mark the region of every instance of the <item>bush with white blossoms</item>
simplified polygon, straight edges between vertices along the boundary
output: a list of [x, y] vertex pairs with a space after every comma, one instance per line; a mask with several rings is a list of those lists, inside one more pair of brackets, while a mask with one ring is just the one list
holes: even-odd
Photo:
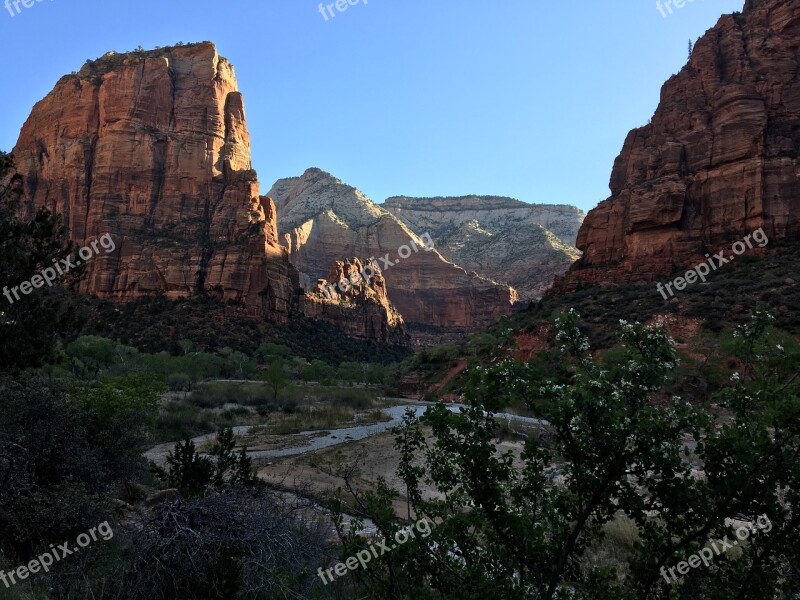
[[[510, 359], [472, 371], [465, 409], [458, 415], [442, 404], [430, 408], [421, 423], [409, 412], [396, 437], [401, 458], [398, 472], [410, 514], [435, 524], [431, 537], [358, 573], [357, 587], [372, 597], [449, 599], [482, 598], [512, 599], [745, 598], [754, 600], [798, 597], [800, 586], [799, 514], [791, 508], [800, 505], [800, 411], [797, 344], [783, 351], [763, 345], [775, 336], [768, 316], [761, 310], [739, 332], [742, 372], [719, 396], [733, 417], [722, 423], [704, 406], [694, 406], [677, 397], [666, 403], [653, 401], [679, 362], [676, 351], [665, 329], [621, 322], [619, 359], [609, 366], [596, 361], [580, 328], [580, 316], [573, 311], [558, 318], [556, 340], [565, 360], [544, 369], [536, 360], [524, 365]], [[701, 549], [709, 541], [730, 535], [725, 519], [754, 520], [766, 514], [775, 528], [705, 569], [694, 569], [688, 577], [668, 583], [660, 572]], [[521, 400], [542, 423], [540, 434], [527, 437], [520, 457], [497, 447], [500, 424], [494, 415]], [[590, 550], [604, 543], [604, 526], [625, 514], [636, 526], [636, 542], [618, 568], [592, 562]], [[357, 500], [361, 514], [382, 524], [391, 521], [399, 493], [383, 482], [378, 493]], [[345, 540], [345, 554], [362, 544], [355, 532]]]

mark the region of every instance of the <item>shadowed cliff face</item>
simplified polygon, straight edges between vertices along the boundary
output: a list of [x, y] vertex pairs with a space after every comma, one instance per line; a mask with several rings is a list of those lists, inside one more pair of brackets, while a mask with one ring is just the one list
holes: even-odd
[[250, 163], [250, 142], [243, 105], [232, 65], [218, 55], [213, 43], [118, 55], [111, 53], [84, 66], [79, 73], [62, 78], [52, 92], [35, 106], [20, 135], [14, 154], [18, 172], [24, 177], [28, 211], [42, 206], [63, 214], [74, 241], [81, 244], [110, 232], [118, 251], [90, 262], [81, 291], [125, 301], [161, 291], [172, 299], [206, 291], [222, 299], [243, 302], [251, 313], [285, 321], [297, 297], [297, 275], [277, 241], [276, 212], [271, 200], [259, 195], [259, 184]]
[[581, 228], [577, 245], [584, 253], [566, 280], [610, 281], [648, 279], [673, 271], [674, 265], [689, 266], [702, 261], [707, 252], [721, 248], [762, 227], [772, 241], [800, 235], [800, 0], [767, 0], [748, 2], [742, 15], [725, 16], [697, 43], [687, 66], [664, 85], [659, 106], [649, 125], [632, 131], [615, 163], [610, 184], [612, 196], [590, 212]]

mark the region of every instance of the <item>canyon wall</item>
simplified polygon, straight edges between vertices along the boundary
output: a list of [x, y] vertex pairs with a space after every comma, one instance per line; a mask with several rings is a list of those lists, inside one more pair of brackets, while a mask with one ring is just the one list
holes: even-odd
[[[402, 313], [423, 324], [447, 327], [479, 327], [510, 311], [515, 292], [448, 263], [434, 251], [399, 260], [392, 274], [334, 298], [316, 293], [317, 279], [340, 276], [358, 260], [397, 251], [401, 245], [418, 238], [388, 213], [329, 177], [321, 183], [336, 193], [321, 200], [316, 187], [310, 195], [296, 189], [296, 181], [307, 183], [311, 176], [279, 182], [272, 192], [281, 206], [260, 194], [257, 176], [251, 165], [250, 143], [243, 103], [232, 65], [209, 42], [121, 54], [111, 52], [59, 80], [52, 92], [34, 107], [13, 150], [17, 172], [24, 178], [24, 211], [29, 215], [42, 206], [62, 215], [73, 239], [81, 247], [109, 233], [117, 249], [110, 254], [101, 253], [90, 260], [79, 291], [123, 302], [158, 293], [172, 299], [203, 293], [244, 305], [250, 313], [286, 323], [299, 314], [332, 322], [351, 336], [383, 343], [407, 343]], [[284, 211], [283, 222], [296, 223], [278, 236], [278, 210]], [[302, 270], [303, 281], [290, 261], [289, 254]], [[342, 226], [344, 217], [354, 227]]]
[[35, 106], [13, 151], [18, 172], [23, 176], [28, 212], [42, 206], [62, 214], [74, 241], [81, 245], [110, 232], [116, 244], [116, 252], [91, 259], [81, 291], [124, 301], [160, 292], [171, 298], [189, 296], [203, 290], [220, 298], [243, 303], [250, 312], [285, 321], [297, 298], [298, 278], [277, 238], [275, 204], [259, 194], [259, 184], [250, 163], [250, 141], [233, 67], [210, 42], [125, 55], [109, 53], [59, 81], [52, 92]]
[[649, 125], [631, 131], [614, 166], [610, 183], [612, 196], [587, 215], [576, 242], [583, 255], [564, 281], [570, 285], [578, 281], [615, 282], [625, 280], [650, 280], [702, 261], [707, 253], [721, 250], [762, 226], [774, 244], [800, 233], [800, 0], [749, 0], [742, 14], [726, 15], [696, 43], [687, 65], [664, 85], [659, 105]]

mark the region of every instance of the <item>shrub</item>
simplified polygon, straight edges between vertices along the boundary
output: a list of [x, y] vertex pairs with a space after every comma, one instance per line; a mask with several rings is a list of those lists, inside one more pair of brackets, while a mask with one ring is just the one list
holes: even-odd
[[202, 408], [218, 408], [230, 403], [234, 403], [249, 406], [257, 406], [268, 401], [273, 401], [272, 393], [262, 385], [256, 384], [221, 383], [206, 383], [194, 390], [190, 397], [191, 403]]
[[370, 408], [373, 404], [374, 392], [369, 390], [357, 388], [348, 388], [346, 389], [337, 389], [326, 391], [324, 397], [336, 405], [346, 406], [357, 409], [365, 409]]
[[272, 413], [277, 411], [279, 409], [273, 404], [262, 404], [257, 407], [257, 412], [260, 416], [265, 417]]
[[212, 488], [219, 489], [230, 487], [260, 487], [261, 483], [252, 468], [252, 461], [247, 455], [247, 448], [243, 446], [237, 454], [235, 450], [235, 442], [232, 429], [226, 427], [218, 433], [215, 443], [207, 457], [200, 454], [190, 439], [177, 443], [166, 459], [167, 468], [163, 469], [151, 462], [151, 471], [160, 479], [172, 487], [176, 487], [186, 498], [205, 494]]
[[240, 416], [249, 415], [250, 411], [246, 408], [242, 407], [237, 407], [224, 410], [221, 414], [221, 417], [227, 421], [232, 421], [236, 416]]
[[193, 384], [191, 377], [184, 373], [175, 373], [168, 376], [167, 380], [168, 390], [175, 392], [188, 392], [192, 390]]
[[327, 528], [310, 522], [301, 511], [283, 508], [283, 501], [266, 490], [256, 491], [236, 489], [166, 506], [133, 533], [132, 558], [121, 579], [124, 595], [128, 600], [148, 600], [152, 598], [273, 598], [277, 600], [327, 597], [317, 593], [322, 586], [317, 575], [317, 569], [331, 560]]
[[[58, 388], [37, 380], [20, 382], [0, 380], [0, 396], [3, 408], [3, 417], [0, 421], [0, 472], [2, 476], [0, 495], [0, 553], [12, 564], [24, 564], [50, 543], [59, 543], [87, 530], [112, 515], [109, 489], [118, 476], [117, 465], [142, 459], [137, 448], [117, 448], [113, 451], [125, 453], [114, 462], [105, 459], [111, 450], [101, 445], [109, 440], [102, 436], [93, 436], [87, 427], [86, 414]], [[121, 475], [128, 476], [127, 468]]]
[[172, 401], [164, 404], [157, 419], [155, 432], [156, 442], [167, 442], [213, 432], [216, 428], [212, 421], [197, 407], [182, 402]]

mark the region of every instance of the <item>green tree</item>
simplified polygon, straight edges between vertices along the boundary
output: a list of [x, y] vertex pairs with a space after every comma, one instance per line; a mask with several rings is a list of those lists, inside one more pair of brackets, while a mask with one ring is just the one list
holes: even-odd
[[366, 366], [361, 363], [353, 361], [346, 361], [341, 363], [340, 364], [338, 370], [338, 378], [343, 381], [352, 382], [363, 382], [366, 378]]
[[222, 357], [212, 354], [200, 352], [194, 352], [186, 356], [173, 358], [171, 361], [173, 372], [184, 373], [189, 374], [193, 381], [197, 381], [204, 378], [215, 378], [221, 375], [224, 361]]
[[[309, 364], [305, 358], [294, 356], [285, 365], [286, 370], [291, 379], [295, 380], [304, 378], [304, 372]], [[305, 380], [306, 384], [309, 381]]]
[[[113, 464], [105, 459], [115, 450], [101, 446], [106, 439], [91, 435], [84, 412], [57, 386], [38, 378], [15, 381], [0, 377], [0, 404], [3, 414], [0, 424], [0, 555], [10, 563], [23, 564], [46, 550], [49, 544], [61, 543], [113, 516], [112, 495], [115, 476]], [[135, 449], [131, 452], [141, 460], [141, 454]]]
[[[720, 425], [707, 407], [690, 405], [678, 397], [667, 403], [653, 401], [677, 363], [677, 355], [665, 329], [622, 323], [623, 354], [613, 369], [595, 362], [574, 311], [557, 319], [558, 341], [570, 379], [542, 377], [542, 369], [506, 360], [488, 369], [476, 368], [472, 374], [465, 409], [458, 415], [440, 404], [430, 409], [423, 421], [433, 431], [430, 443], [421, 433], [421, 424], [410, 412], [397, 438], [401, 475], [409, 505], [407, 515], [435, 524], [431, 538], [407, 544], [353, 574], [363, 591], [375, 597], [407, 598], [598, 599], [704, 598], [793, 599], [800, 591], [797, 571], [800, 549], [793, 541], [800, 527], [796, 510], [800, 480], [800, 380], [800, 352], [772, 329], [770, 316], [759, 310], [737, 333], [741, 369], [717, 399], [732, 415]], [[678, 582], [667, 581], [663, 573], [713, 541], [732, 535], [725, 519], [734, 518], [755, 523], [761, 515], [772, 523], [771, 530], [738, 546], [738, 555], [716, 557], [713, 568], [694, 569]], [[498, 450], [496, 413], [521, 400], [539, 420], [539, 427], [549, 435], [528, 436], [518, 464], [511, 452]], [[606, 542], [606, 526], [623, 516], [635, 525], [636, 540], [622, 564], [614, 566], [589, 560], [589, 552]], [[392, 505], [399, 493], [382, 482], [376, 491], [356, 498], [359, 514], [369, 517], [387, 539], [399, 528]], [[357, 528], [345, 531], [338, 520], [346, 557], [365, 547]], [[422, 483], [432, 486], [434, 494], [426, 493]], [[694, 470], [702, 466], [703, 476], [694, 477]]]
[[485, 333], [480, 333], [471, 336], [468, 342], [468, 347], [475, 358], [485, 355], [492, 355], [500, 349], [502, 345], [502, 341], [491, 334]]
[[166, 459], [166, 470], [151, 462], [151, 469], [156, 477], [179, 490], [184, 497], [193, 497], [205, 495], [212, 491], [238, 487], [260, 487], [262, 483], [253, 469], [251, 460], [247, 455], [247, 447], [243, 447], [236, 454], [234, 434], [232, 428], [224, 428], [218, 433], [214, 444], [207, 456], [200, 454], [191, 438], [176, 444], [174, 450], [169, 453]]
[[303, 382], [307, 384], [311, 381], [316, 380], [317, 372], [315, 368], [309, 363], [301, 367], [299, 371], [299, 375]]
[[176, 488], [184, 497], [192, 497], [204, 494], [212, 481], [214, 470], [214, 465], [212, 461], [198, 452], [193, 441], [187, 438], [184, 442], [177, 443], [166, 459], [167, 470], [151, 463], [151, 469], [156, 476], [170, 486]]
[[[55, 275], [54, 265], [72, 254], [77, 248], [69, 242], [67, 229], [60, 218], [41, 208], [30, 217], [23, 217], [22, 180], [20, 175], [13, 172], [13, 156], [0, 152], [0, 183], [0, 201], [0, 291], [0, 372], [15, 372], [28, 367], [34, 367], [54, 358], [58, 340], [67, 339], [76, 333], [82, 322], [82, 312], [70, 295], [60, 288], [44, 286], [26, 295], [18, 291], [19, 300], [15, 297], [14, 289], [50, 268]], [[82, 266], [59, 278], [58, 284], [67, 285], [77, 280], [84, 271]]]
[[263, 362], [267, 362], [276, 357], [286, 359], [291, 356], [291, 350], [288, 346], [271, 342], [267, 343], [264, 343], [260, 345], [257, 351], [257, 357]]
[[318, 382], [326, 381], [333, 377], [335, 373], [335, 369], [326, 362], [319, 359], [315, 359], [311, 361], [311, 370], [310, 368], [311, 379]]
[[369, 363], [367, 366], [366, 383], [373, 384], [379, 384], [383, 383], [391, 368], [378, 363]]
[[66, 353], [74, 362], [74, 364], [81, 365], [95, 378], [99, 371], [112, 365], [118, 358], [116, 348], [117, 344], [111, 340], [105, 338], [94, 336], [84, 336], [77, 339], [66, 346]]
[[232, 428], [226, 428], [219, 432], [217, 439], [209, 454], [214, 464], [214, 472], [211, 482], [216, 488], [222, 488], [226, 486], [234, 486], [252, 487], [257, 486], [261, 483], [252, 467], [252, 461], [247, 455], [247, 446], [242, 447], [238, 453], [235, 452], [235, 440]]
[[274, 360], [269, 366], [264, 375], [264, 380], [267, 387], [272, 391], [273, 397], [273, 401], [277, 403], [277, 397], [279, 392], [288, 385], [288, 383], [284, 375], [282, 365], [280, 361]]
[[187, 339], [183, 339], [178, 341], [178, 345], [186, 356], [193, 351], [194, 347], [194, 341]]
[[255, 371], [256, 366], [253, 360], [246, 354], [240, 351], [235, 351], [227, 347], [220, 350], [220, 354], [224, 357], [224, 361], [222, 367], [223, 374], [228, 377], [237, 377], [240, 379], [244, 379]]
[[98, 450], [98, 455], [105, 466], [111, 481], [118, 481], [127, 486], [129, 482], [146, 471], [146, 464], [141, 455], [146, 450], [155, 421], [159, 399], [165, 387], [162, 381], [145, 374], [137, 373], [96, 382], [75, 382], [68, 389], [69, 398], [81, 411], [83, 424], [87, 437]]

